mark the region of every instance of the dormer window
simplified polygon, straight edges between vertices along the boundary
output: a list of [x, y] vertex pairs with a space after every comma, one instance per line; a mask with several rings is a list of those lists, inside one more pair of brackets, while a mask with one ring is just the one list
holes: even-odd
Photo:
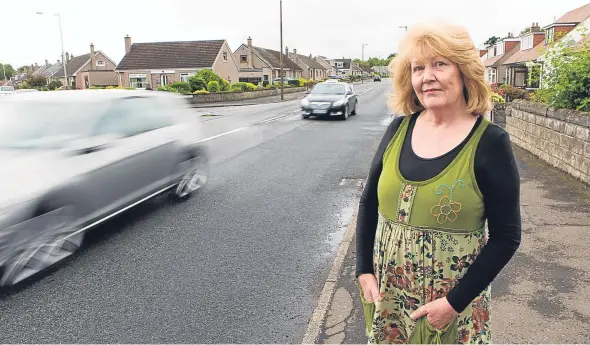
[[531, 34], [521, 38], [521, 50], [525, 50], [533, 48], [533, 36], [535, 36]]
[[504, 42], [502, 41], [496, 45], [496, 55], [503, 55], [505, 52], [504, 46]]
[[554, 27], [548, 28], [550, 29], [545, 30], [545, 43], [546, 45], [552, 43], [554, 40], [555, 31]]

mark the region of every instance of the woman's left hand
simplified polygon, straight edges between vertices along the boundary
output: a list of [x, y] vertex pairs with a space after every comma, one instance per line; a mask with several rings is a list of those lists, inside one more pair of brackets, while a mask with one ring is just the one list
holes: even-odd
[[426, 316], [428, 321], [434, 328], [441, 329], [453, 321], [458, 315], [458, 314], [449, 303], [445, 296], [435, 300], [420, 307], [409, 316], [414, 320], [416, 320], [423, 316]]

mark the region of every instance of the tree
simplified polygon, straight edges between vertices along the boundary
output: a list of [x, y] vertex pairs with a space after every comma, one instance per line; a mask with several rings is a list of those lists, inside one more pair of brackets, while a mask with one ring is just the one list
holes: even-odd
[[497, 41], [501, 39], [502, 38], [495, 36], [491, 36], [493, 37], [488, 38], [488, 40], [483, 43], [487, 46], [491, 46], [495, 44], [496, 44]]
[[30, 87], [39, 88], [47, 85], [47, 83], [46, 78], [40, 75], [36, 76], [33, 76], [29, 75], [26, 80]]
[[0, 79], [3, 80], [4, 80], [4, 70], [6, 74], [6, 79], [8, 80], [13, 76], [15, 75], [15, 71], [13, 67], [9, 64], [1, 64], [0, 62]]
[[553, 107], [560, 108], [575, 109], [581, 111], [590, 111], [590, 76], [588, 72], [590, 69], [590, 39], [585, 34], [585, 29], [581, 27], [575, 30], [580, 30], [583, 38], [577, 43], [570, 40], [565, 40], [554, 41], [546, 51], [542, 79], [542, 88], [536, 91], [534, 99], [546, 103]]

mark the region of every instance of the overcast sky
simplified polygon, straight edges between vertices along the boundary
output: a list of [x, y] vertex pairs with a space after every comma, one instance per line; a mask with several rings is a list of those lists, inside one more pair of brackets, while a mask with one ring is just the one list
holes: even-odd
[[[124, 35], [129, 34], [134, 42], [221, 39], [227, 39], [233, 51], [251, 35], [254, 45], [277, 50], [280, 46], [279, 19], [279, 0], [165, 0], [97, 0], [90, 2], [75, 0], [20, 0], [11, 2], [3, 16], [0, 43], [0, 62], [8, 62], [16, 67], [33, 63], [55, 62], [61, 55], [58, 20], [49, 13], [61, 13], [65, 50], [77, 56], [87, 53], [91, 42], [117, 63], [121, 60], [124, 54]], [[586, 4], [589, 0], [441, 0], [283, 0], [283, 45], [302, 54], [324, 55], [332, 58], [345, 57], [361, 57], [362, 44], [366, 44], [365, 57], [386, 57], [396, 50], [404, 31], [400, 26], [436, 18], [441, 18], [466, 26], [478, 46], [492, 35], [504, 36], [509, 32], [518, 32], [536, 22], [543, 26], [571, 10]], [[47, 15], [37, 15], [36, 11], [46, 11]]]

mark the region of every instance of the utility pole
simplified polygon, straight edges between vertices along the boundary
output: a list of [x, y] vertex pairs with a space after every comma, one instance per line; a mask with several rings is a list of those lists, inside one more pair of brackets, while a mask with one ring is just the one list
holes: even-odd
[[280, 0], [280, 46], [281, 44], [280, 53], [280, 65], [281, 95], [281, 100], [284, 100], [284, 87], [283, 66], [283, 38], [282, 17], [282, 0]]
[[7, 80], [5, 67], [5, 63], [3, 63], [2, 66], [3, 67], [4, 79], [5, 83]]
[[364, 49], [367, 44], [362, 44], [362, 53], [361, 62], [360, 66], [362, 71], [361, 74], [361, 82], [363, 85], [364, 81], [364, 75], [363, 77], [364, 71], [362, 67], [362, 63], [364, 62]]
[[[66, 89], [69, 89], [69, 83], [67, 75], [66, 65], [67, 61], [66, 61], [63, 42], [63, 38], [61, 21], [61, 17], [59, 13], [52, 14], [58, 17], [58, 21], [60, 34], [61, 47], [62, 53], [62, 67], [63, 67], [65, 83]], [[39, 14], [37, 15], [43, 15], [46, 13], [39, 11], [35, 13]]]

